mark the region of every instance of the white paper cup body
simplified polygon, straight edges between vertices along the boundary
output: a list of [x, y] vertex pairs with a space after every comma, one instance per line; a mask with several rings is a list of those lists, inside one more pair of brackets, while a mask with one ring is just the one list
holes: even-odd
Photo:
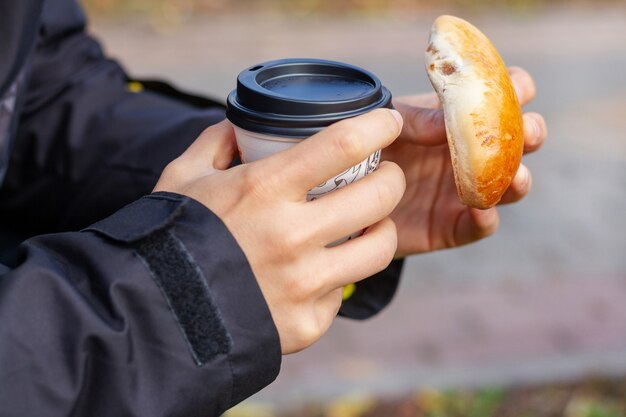
[[[249, 163], [288, 149], [306, 139], [304, 138], [282, 137], [253, 132], [234, 126], [236, 138], [240, 156], [243, 163]], [[360, 163], [329, 179], [323, 183], [310, 190], [307, 194], [307, 200], [313, 200], [347, 185], [362, 178], [372, 172], [379, 166], [381, 152], [379, 149]], [[330, 245], [334, 246], [347, 240], [361, 235], [364, 231], [359, 231]]]

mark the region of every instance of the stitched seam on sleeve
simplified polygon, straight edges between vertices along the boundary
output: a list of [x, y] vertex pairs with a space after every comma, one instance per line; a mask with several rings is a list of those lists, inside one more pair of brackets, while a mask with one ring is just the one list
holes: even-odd
[[[189, 201], [189, 198], [181, 198], [164, 194], [156, 194], [145, 196], [122, 209], [125, 213], [125, 217], [135, 218], [134, 223], [128, 220], [120, 222], [117, 217], [119, 212], [84, 229], [80, 232], [95, 232], [105, 236], [118, 242], [131, 243], [139, 240], [148, 237], [156, 231], [170, 226], [174, 219], [180, 216]], [[148, 200], [162, 200], [177, 204], [174, 208], [162, 213], [159, 219], [148, 224], [142, 225], [139, 217], [144, 215], [142, 211], [146, 209], [146, 205]]]
[[204, 275], [182, 243], [175, 235], [168, 230], [160, 230], [134, 244], [135, 251], [147, 267], [165, 299], [190, 350], [195, 363], [200, 367], [219, 355], [229, 353], [232, 346], [232, 340], [225, 326], [219, 310], [210, 293]]

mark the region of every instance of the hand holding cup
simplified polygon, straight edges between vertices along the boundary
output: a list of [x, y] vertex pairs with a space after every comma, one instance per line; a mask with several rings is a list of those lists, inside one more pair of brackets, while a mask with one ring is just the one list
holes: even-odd
[[[296, 352], [312, 344], [329, 328], [341, 304], [343, 286], [361, 280], [382, 270], [391, 262], [396, 251], [397, 239], [395, 225], [388, 217], [402, 197], [405, 187], [404, 173], [395, 163], [385, 162], [373, 173], [318, 200], [307, 201], [307, 193], [317, 185], [359, 163], [378, 150], [391, 144], [401, 131], [402, 119], [395, 110], [377, 109], [366, 114], [338, 122], [287, 150], [257, 161], [227, 169], [236, 150], [233, 126], [227, 121], [208, 128], [190, 147], [186, 152], [167, 166], [154, 190], [176, 192], [198, 200], [222, 219], [245, 253], [268, 305], [279, 334], [283, 353]], [[362, 229], [366, 230], [363, 235], [335, 247], [326, 247], [329, 243]]]

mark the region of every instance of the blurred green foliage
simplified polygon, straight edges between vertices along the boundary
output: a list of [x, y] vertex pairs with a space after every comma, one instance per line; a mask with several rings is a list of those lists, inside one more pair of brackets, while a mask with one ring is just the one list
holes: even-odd
[[364, 394], [341, 397], [326, 403], [311, 403], [302, 405], [289, 410], [275, 410], [268, 404], [260, 405], [252, 403], [245, 403], [227, 412], [224, 417], [431, 417], [626, 417], [626, 376], [619, 378], [591, 378], [578, 381], [515, 387], [471, 390], [424, 390], [403, 397], [387, 398]]
[[[434, 8], [471, 9], [486, 9], [524, 11], [560, 4], [571, 6], [579, 4], [592, 4], [596, 5], [601, 1], [583, 0], [570, 1], [566, 0], [344, 0], [340, 1], [332, 0], [83, 0], [85, 7], [92, 13], [111, 16], [146, 14], [150, 15], [168, 13], [187, 15], [247, 12], [257, 12], [270, 11], [279, 13], [341, 15], [366, 14], [381, 14], [393, 12]], [[618, 4], [624, 0], [602, 0], [601, 3], [614, 3]]]
[[469, 417], [480, 417], [493, 416], [505, 398], [505, 394], [504, 390], [498, 389], [487, 389], [473, 393], [461, 391], [451, 391], [439, 393], [435, 391], [417, 395], [417, 409], [421, 410], [421, 415], [425, 417], [454, 417], [458, 416]]

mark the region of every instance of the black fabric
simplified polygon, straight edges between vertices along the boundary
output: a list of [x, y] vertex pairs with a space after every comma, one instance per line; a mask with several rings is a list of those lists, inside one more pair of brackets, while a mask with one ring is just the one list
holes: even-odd
[[[194, 361], [175, 316], [144, 262], [135, 253], [132, 242], [128, 243], [105, 220], [94, 229], [35, 237], [22, 244], [18, 263], [0, 278], [0, 415], [4, 417], [22, 416], [216, 416], [269, 383], [276, 377], [280, 364], [279, 339], [268, 309], [245, 258], [221, 221], [201, 204], [182, 196], [167, 194], [144, 197], [138, 203], [151, 220], [133, 227], [139, 229], [150, 223], [166, 225], [136, 242], [167, 232], [176, 237], [205, 278], [205, 282], [232, 342], [228, 353], [217, 353], [201, 367]], [[134, 209], [130, 205], [116, 213], [117, 218], [123, 218]], [[136, 230], [131, 233], [137, 237], [145, 234]]]
[[30, 61], [31, 71], [22, 98], [24, 102], [4, 184], [0, 190], [0, 228], [25, 236], [69, 230], [77, 230], [110, 215], [118, 209], [151, 191], [165, 165], [182, 153], [206, 127], [224, 119], [224, 108], [209, 100], [194, 100], [190, 94], [179, 93], [156, 82], [148, 82], [144, 90], [137, 93], [127, 90], [129, 77], [117, 63], [106, 58], [97, 42], [85, 32], [85, 19], [74, 0], [47, 0], [44, 8], [41, 33]]
[[8, 165], [8, 160], [10, 153], [10, 143], [9, 139], [13, 136], [13, 130], [16, 111], [17, 94], [20, 81], [19, 75], [18, 77], [5, 93], [4, 96], [0, 96], [0, 185], [2, 184], [5, 172]]
[[31, 47], [36, 37], [43, 0], [0, 0], [0, 97], [4, 96], [5, 92], [17, 77], [24, 65]]
[[201, 272], [180, 241], [173, 236], [169, 231], [163, 230], [152, 234], [138, 241], [133, 247], [146, 264], [157, 284], [163, 293], [190, 348], [195, 361], [200, 366], [211, 360], [220, 354], [226, 354], [230, 352], [232, 341], [224, 325], [221, 315], [217, 309]]
[[[88, 227], [87, 230], [91, 230], [96, 231], [116, 241], [127, 243], [133, 243], [167, 227], [173, 220], [179, 216], [181, 212], [191, 200], [172, 193], [160, 192], [149, 195], [126, 206], [123, 213], [118, 212]], [[154, 206], [152, 199], [157, 198], [163, 202], [159, 206]], [[151, 210], [150, 216], [145, 214]]]

